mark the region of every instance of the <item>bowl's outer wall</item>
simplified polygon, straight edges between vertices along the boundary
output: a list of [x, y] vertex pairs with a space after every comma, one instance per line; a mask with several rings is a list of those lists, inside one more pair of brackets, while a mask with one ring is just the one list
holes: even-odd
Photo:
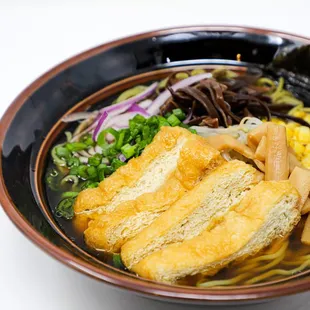
[[109, 84], [130, 76], [166, 67], [176, 66], [184, 64], [220, 63], [224, 60], [233, 63], [236, 59], [236, 55], [240, 53], [244, 62], [267, 64], [281, 48], [299, 43], [271, 35], [251, 34], [240, 32], [218, 31], [193, 31], [185, 32], [152, 37], [114, 47], [75, 64], [59, 73], [31, 94], [16, 114], [7, 131], [2, 147], [2, 165], [3, 179], [7, 190], [16, 208], [31, 225], [46, 238], [59, 247], [86, 260], [90, 260], [65, 242], [50, 226], [42, 214], [35, 201], [33, 188], [34, 168], [38, 150], [44, 138], [55, 123], [64, 113], [76, 103]]

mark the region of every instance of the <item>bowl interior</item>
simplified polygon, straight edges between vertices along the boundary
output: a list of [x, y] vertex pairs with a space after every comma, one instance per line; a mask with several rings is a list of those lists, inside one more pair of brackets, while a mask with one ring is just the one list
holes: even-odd
[[[178, 70], [184, 66], [210, 66], [219, 64], [240, 67], [255, 64], [267, 64], [282, 49], [310, 42], [306, 39], [267, 31], [234, 27], [193, 27], [181, 29], [173, 29], [145, 34], [109, 43], [77, 56], [56, 67], [31, 85], [16, 99], [1, 121], [1, 203], [10, 217], [24, 233], [48, 252], [77, 269], [109, 283], [149, 295], [157, 295], [166, 297], [192, 300], [217, 301], [245, 300], [271, 297], [303, 290], [310, 288], [310, 277], [304, 275], [283, 284], [277, 284], [267, 287], [230, 290], [224, 292], [162, 285], [137, 278], [119, 271], [112, 267], [105, 265], [95, 257], [75, 245], [63, 232], [51, 216], [41, 182], [46, 163], [45, 159], [50, 145], [55, 141], [65, 126], [58, 121], [62, 116], [72, 110], [83, 110], [99, 102], [109, 103], [116, 93], [139, 82], [148, 81], [161, 77], [173, 70]], [[241, 63], [236, 61], [236, 54], [241, 54]]]

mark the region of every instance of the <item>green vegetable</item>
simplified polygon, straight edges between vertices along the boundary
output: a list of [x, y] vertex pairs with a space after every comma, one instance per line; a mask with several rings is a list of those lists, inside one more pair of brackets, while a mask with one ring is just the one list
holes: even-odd
[[105, 177], [105, 169], [103, 168], [99, 169], [98, 167], [98, 175], [99, 181], [103, 181]]
[[116, 170], [120, 167], [126, 164], [127, 163], [123, 162], [120, 160], [116, 158], [114, 158], [111, 163], [111, 167], [115, 170], [114, 171]]
[[115, 145], [115, 149], [120, 150], [124, 143], [124, 139], [125, 139], [126, 132], [125, 130], [121, 130], [119, 133], [118, 138]]
[[122, 154], [128, 159], [134, 156], [135, 154], [135, 150], [136, 152], [137, 145], [133, 145], [127, 144], [125, 145], [121, 148], [121, 150]]
[[67, 148], [63, 147], [64, 146], [60, 146], [56, 148], [56, 152], [57, 156], [61, 158], [68, 159], [70, 157], [70, 153]]
[[157, 128], [159, 124], [159, 118], [157, 116], [153, 116], [149, 118], [148, 118], [146, 122], [147, 125], [151, 127]]
[[95, 144], [95, 142], [93, 140], [91, 135], [89, 134], [85, 134], [87, 135], [84, 135], [81, 139], [82, 142], [88, 146], [94, 146]]
[[115, 103], [118, 103], [126, 100], [137, 95], [142, 92], [148, 87], [140, 85], [139, 85], [137, 86], [136, 86], [123, 92], [116, 100]]
[[53, 163], [54, 161], [55, 165], [60, 166], [66, 166], [66, 161], [62, 159], [59, 157], [58, 156], [56, 151], [58, 147], [62, 146], [64, 144], [59, 144], [61, 145], [57, 145], [52, 148], [51, 155], [53, 159]]
[[74, 198], [66, 198], [62, 200], [61, 200], [57, 207], [56, 208], [56, 216], [66, 218], [64, 219], [71, 220], [74, 216], [74, 209], [73, 211]]
[[162, 116], [158, 116], [159, 125], [159, 129], [160, 128], [164, 126], [170, 126], [170, 125], [167, 120], [163, 117]]
[[172, 126], [175, 127], [173, 126], [177, 126], [182, 122], [173, 114], [171, 115], [167, 118], [168, 123]]
[[68, 143], [67, 142], [66, 147], [70, 152], [74, 152], [81, 151], [87, 149], [88, 146], [84, 143], [80, 142], [71, 142], [73, 143]]
[[80, 165], [80, 162], [78, 158], [76, 157], [70, 157], [67, 161], [68, 166], [71, 167], [76, 167]]
[[62, 194], [62, 198], [75, 198], [78, 194], [78, 192], [68, 191], [63, 193]]
[[78, 166], [72, 166], [70, 169], [70, 170], [69, 174], [72, 175], [78, 175]]
[[134, 116], [132, 120], [133, 120], [133, 122], [137, 123], [144, 124], [146, 120], [142, 115], [138, 114]]
[[181, 121], [185, 120], [186, 116], [184, 112], [180, 109], [178, 108], [179, 109], [175, 109], [173, 110], [173, 114]]
[[88, 164], [91, 166], [99, 166], [101, 162], [102, 156], [100, 154], [96, 154], [94, 155], [88, 159]]
[[70, 131], [66, 131], [65, 134], [67, 141], [68, 142], [70, 142], [72, 138], [72, 133]]
[[114, 168], [113, 170], [113, 167], [105, 165], [105, 167], [103, 168], [105, 176], [111, 175], [115, 170]]
[[72, 186], [74, 187], [78, 185], [79, 181], [78, 177], [75, 175], [70, 175], [70, 174], [66, 176], [61, 180], [60, 184], [62, 185], [68, 182], [74, 183], [73, 184]]
[[173, 113], [169, 112], [165, 114], [165, 117], [166, 119], [170, 117], [172, 114]]
[[175, 77], [176, 79], [181, 80], [188, 78], [190, 76], [185, 72], [180, 72], [176, 74]]
[[86, 181], [81, 188], [83, 190], [87, 188], [94, 188], [98, 187], [99, 183], [97, 182], [90, 181]]
[[124, 266], [121, 260], [120, 254], [113, 254], [113, 266], [119, 269], [124, 269]]
[[89, 166], [91, 167], [87, 167], [87, 173], [90, 179], [96, 179], [98, 176], [97, 169], [93, 166]]
[[114, 136], [115, 141], [117, 141], [118, 136], [118, 132], [112, 128], [108, 128], [100, 132], [97, 139], [97, 144], [104, 149], [106, 149], [108, 145], [109, 146], [107, 142], [105, 137], [108, 133]]
[[86, 179], [84, 180], [88, 179], [88, 175], [87, 170], [88, 167], [84, 165], [80, 165], [78, 168], [77, 173], [77, 175], [83, 179]]

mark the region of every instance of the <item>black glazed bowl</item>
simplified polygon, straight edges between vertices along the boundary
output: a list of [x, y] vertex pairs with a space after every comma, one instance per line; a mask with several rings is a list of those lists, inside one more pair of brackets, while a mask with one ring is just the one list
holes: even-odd
[[[111, 285], [150, 297], [169, 301], [200, 304], [231, 304], [261, 301], [309, 290], [310, 286], [310, 273], [304, 273], [294, 277], [287, 281], [254, 287], [243, 287], [225, 290], [200, 289], [192, 287], [171, 286], [148, 281], [118, 270], [99, 261], [78, 247], [65, 235], [51, 216], [42, 187], [42, 178], [48, 149], [64, 126], [58, 120], [70, 110], [82, 110], [138, 82], [151, 80], [183, 66], [212, 65], [224, 64], [241, 67], [252, 63], [261, 64], [269, 63], [281, 48], [310, 43], [310, 39], [273, 31], [238, 27], [218, 26], [198, 26], [192, 27], [161, 30], [129, 37], [103, 45], [78, 55], [64, 62], [42, 76], [34, 82], [19, 95], [7, 110], [0, 123], [1, 166], [0, 164], [0, 201], [8, 216], [24, 234], [45, 251], [60, 261], [77, 270]], [[243, 62], [236, 62], [236, 54], [241, 54]]]

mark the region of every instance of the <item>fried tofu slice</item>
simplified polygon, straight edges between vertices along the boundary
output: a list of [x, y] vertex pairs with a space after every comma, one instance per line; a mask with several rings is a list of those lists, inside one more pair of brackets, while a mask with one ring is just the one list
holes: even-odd
[[[148, 174], [148, 179], [143, 182], [144, 186], [150, 183], [155, 182], [159, 179], [161, 180], [161, 186], [154, 191], [146, 191], [144, 187], [139, 186], [140, 196], [121, 203], [108, 214], [101, 215], [89, 223], [89, 226], [84, 235], [86, 243], [91, 247], [99, 250], [103, 250], [111, 252], [119, 252], [121, 246], [128, 240], [133, 237], [150, 224], [163, 212], [190, 190], [206, 175], [219, 165], [225, 162], [218, 151], [214, 149], [207, 143], [206, 139], [194, 134], [190, 134], [182, 145], [177, 158], [165, 158], [161, 164], [160, 169], [154, 169]], [[167, 177], [164, 178], [159, 174], [163, 174]], [[165, 172], [169, 170], [169, 175]], [[174, 169], [169, 168], [173, 165]], [[184, 129], [177, 129], [183, 131]]]
[[134, 238], [126, 243], [121, 250], [122, 258], [127, 267], [131, 268], [146, 256], [172, 243], [179, 242], [193, 238], [209, 227], [214, 222], [219, 220], [227, 212], [241, 201], [247, 192], [263, 178], [263, 175], [250, 165], [238, 160], [233, 160], [222, 165], [217, 168], [208, 175], [192, 190], [175, 203], [149, 226], [140, 233]]
[[[114, 173], [100, 183], [98, 188], [85, 190], [78, 194], [74, 207], [75, 215], [85, 213], [91, 215], [92, 213], [101, 214], [110, 212], [116, 209], [118, 205], [127, 201], [134, 200], [140, 196], [147, 193], [153, 193], [159, 190], [174, 173], [182, 181], [182, 175], [187, 168], [183, 165], [179, 165], [182, 150], [186, 144], [192, 139], [203, 142], [202, 138], [181, 127], [162, 127], [158, 134], [154, 138], [153, 142], [146, 147], [141, 156], [132, 159], [125, 165], [121, 167]], [[206, 146], [209, 150], [203, 154], [206, 156], [201, 156], [200, 161], [206, 161], [200, 164], [208, 169], [221, 163], [222, 159], [219, 152], [210, 147]], [[193, 171], [193, 177], [191, 178], [189, 173], [187, 173], [187, 179], [183, 182], [185, 187], [191, 186], [191, 184], [196, 182], [195, 175], [196, 171]], [[200, 169], [200, 166], [194, 165], [194, 169]], [[184, 159], [184, 153], [182, 160]]]
[[267, 246], [274, 240], [287, 234], [293, 229], [300, 219], [300, 212], [298, 208], [299, 198], [299, 194], [289, 181], [263, 181], [256, 186], [249, 192], [235, 209], [228, 212], [220, 223], [216, 224], [210, 231], [206, 230], [198, 236], [180, 243], [174, 243], [161, 250], [157, 251], [146, 257], [137, 264], [131, 267], [132, 271], [143, 277], [161, 282], [174, 283], [179, 279], [189, 275], [194, 275], [198, 273], [213, 274], [234, 260], [240, 260], [255, 254]]

